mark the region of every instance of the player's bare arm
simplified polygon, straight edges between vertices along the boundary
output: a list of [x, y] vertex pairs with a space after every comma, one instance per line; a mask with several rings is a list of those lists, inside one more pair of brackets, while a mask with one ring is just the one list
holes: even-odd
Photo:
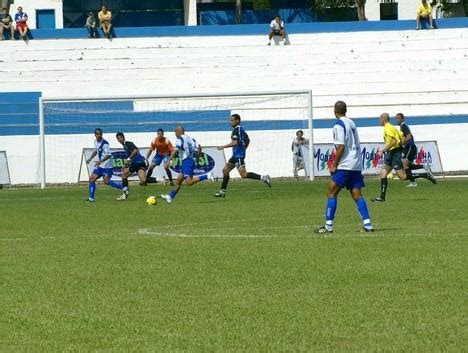
[[177, 152], [177, 149], [174, 149], [171, 153], [167, 161], [164, 165], [164, 166], [166, 169], [169, 168], [170, 164], [174, 157]]
[[135, 147], [130, 153], [128, 157], [125, 162], [125, 164], [126, 166], [130, 164], [132, 158], [137, 154], [138, 151]]
[[94, 150], [91, 155], [86, 161], [86, 164], [89, 164], [93, 158], [97, 155], [97, 150]]
[[220, 146], [217, 147], [218, 150], [224, 150], [222, 149], [233, 147], [238, 145], [239, 144], [238, 140], [232, 140], [232, 142], [228, 144]]
[[344, 145], [336, 145], [336, 153], [335, 158], [331, 167], [330, 168], [330, 173], [334, 173], [335, 172], [343, 154], [344, 150]]

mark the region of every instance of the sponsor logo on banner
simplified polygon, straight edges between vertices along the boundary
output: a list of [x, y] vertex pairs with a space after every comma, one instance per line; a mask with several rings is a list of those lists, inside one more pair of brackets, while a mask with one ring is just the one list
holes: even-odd
[[[363, 165], [363, 174], [374, 175], [379, 174], [384, 161], [384, 155], [383, 153], [384, 143], [361, 143], [361, 153]], [[329, 176], [329, 168], [331, 167], [336, 156], [336, 151], [333, 144], [314, 144], [313, 164], [315, 176]], [[433, 172], [439, 173], [443, 171], [436, 141], [428, 141], [426, 142], [417, 142], [417, 157], [413, 164], [420, 165], [428, 164]], [[302, 154], [304, 157], [304, 163], [307, 175], [309, 175], [309, 161], [308, 146], [300, 146], [303, 150]]]
[[384, 158], [383, 157], [382, 149], [379, 147], [374, 147], [370, 148], [369, 146], [364, 146], [361, 150], [362, 159], [363, 163], [363, 172], [370, 171], [371, 171], [377, 168], [380, 168], [383, 163]]
[[431, 165], [433, 164], [433, 160], [432, 155], [430, 151], [425, 151], [422, 145], [421, 147], [418, 149], [416, 160], [415, 159], [414, 164], [419, 165], [423, 165], [427, 163], [427, 164]]
[[336, 155], [336, 151], [334, 147], [335, 146], [331, 147], [327, 147], [323, 148], [319, 147], [315, 149], [314, 156], [316, 170], [320, 173], [321, 172], [328, 171], [333, 164]]
[[[194, 171], [194, 175], [202, 175], [212, 171], [215, 177], [223, 177], [223, 168], [226, 161], [225, 156], [223, 151], [219, 151], [216, 147], [209, 147], [204, 147], [202, 154], [196, 163]], [[128, 156], [123, 150], [119, 149], [111, 148], [113, 173], [112, 178], [116, 180], [120, 179], [122, 169], [125, 165], [125, 161]], [[89, 165], [84, 164], [84, 170], [88, 170], [88, 175], [82, 175], [80, 170], [79, 180], [82, 181], [87, 180], [88, 177], [92, 172], [94, 168], [94, 163], [97, 159], [95, 158]], [[163, 165], [162, 163], [154, 169], [152, 176], [158, 178], [162, 178], [166, 176]], [[181, 160], [176, 156], [172, 161], [171, 170], [176, 173], [179, 173], [181, 169]], [[85, 148], [83, 151], [83, 160], [87, 160], [93, 151], [93, 148]], [[140, 152], [144, 157], [149, 149], [145, 147], [140, 148]], [[136, 172], [130, 176], [130, 180], [136, 180]]]
[[[213, 158], [209, 155], [203, 152], [202, 152], [199, 158], [193, 158], [194, 162], [195, 162], [194, 175], [202, 175], [212, 171], [215, 166], [215, 162]], [[176, 156], [172, 161], [171, 169], [178, 173], [181, 173], [182, 160]]]

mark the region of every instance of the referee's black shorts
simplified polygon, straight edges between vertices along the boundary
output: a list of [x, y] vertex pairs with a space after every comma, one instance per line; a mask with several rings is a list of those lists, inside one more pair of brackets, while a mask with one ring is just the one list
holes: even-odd
[[386, 165], [392, 168], [393, 169], [398, 170], [402, 168], [402, 163], [401, 159], [402, 149], [400, 148], [396, 148], [387, 152], [386, 153], [384, 159], [384, 165]]

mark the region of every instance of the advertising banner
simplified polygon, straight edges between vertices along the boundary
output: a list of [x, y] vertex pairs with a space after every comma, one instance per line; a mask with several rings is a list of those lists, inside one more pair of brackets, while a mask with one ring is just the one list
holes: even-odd
[[[363, 162], [363, 174], [372, 175], [379, 175], [384, 159], [382, 152], [384, 145], [383, 143], [361, 143], [361, 154]], [[416, 142], [417, 150], [417, 157], [413, 164], [424, 166], [427, 162], [433, 172], [442, 174], [443, 170], [438, 148], [436, 141], [424, 141], [422, 142]], [[314, 144], [314, 176], [330, 176], [329, 169], [335, 158], [336, 152], [333, 144]], [[305, 166], [307, 175], [309, 175], [309, 151], [308, 146], [302, 146]]]
[[[216, 147], [203, 147], [202, 153], [195, 166], [194, 175], [201, 175], [210, 172], [217, 178], [221, 178], [223, 175], [222, 170], [226, 162], [225, 156], [223, 151], [219, 151]], [[122, 149], [115, 148], [111, 148], [113, 171], [112, 179], [120, 180], [121, 176], [121, 170], [125, 164], [125, 160], [128, 156], [126, 152]], [[91, 174], [94, 168], [94, 162], [97, 161], [97, 156], [86, 166], [86, 161], [91, 155], [94, 150], [93, 148], [83, 148], [83, 152], [79, 175], [79, 181], [86, 181]], [[182, 161], [176, 156], [173, 160], [170, 168], [171, 169], [174, 179], [180, 171]], [[163, 179], [166, 175], [163, 165], [162, 163], [153, 170], [152, 177], [159, 179]], [[145, 157], [149, 149], [146, 147], [144, 148], [139, 148], [140, 152]], [[132, 180], [139, 180], [135, 172], [127, 179]], [[153, 157], [153, 153], [148, 161], [150, 164]]]
[[0, 151], [0, 185], [9, 185], [10, 183], [10, 178], [8, 165], [7, 156], [5, 151]]

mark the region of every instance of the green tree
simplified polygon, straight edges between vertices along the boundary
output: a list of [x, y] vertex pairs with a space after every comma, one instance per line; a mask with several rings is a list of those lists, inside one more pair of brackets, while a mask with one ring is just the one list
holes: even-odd
[[366, 20], [365, 12], [365, 8], [366, 0], [314, 0], [313, 5], [312, 4], [313, 9], [318, 11], [329, 8], [351, 7], [355, 6], [357, 10], [358, 18], [361, 22]]

